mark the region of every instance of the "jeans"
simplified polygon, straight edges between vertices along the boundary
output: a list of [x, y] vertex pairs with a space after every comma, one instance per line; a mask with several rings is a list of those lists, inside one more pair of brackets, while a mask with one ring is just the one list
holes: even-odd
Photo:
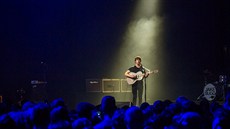
[[[133, 101], [133, 105], [136, 106], [138, 104], [139, 107], [142, 103], [143, 88], [143, 81], [136, 81], [132, 86]], [[138, 96], [138, 101], [140, 102], [137, 102], [137, 98]]]

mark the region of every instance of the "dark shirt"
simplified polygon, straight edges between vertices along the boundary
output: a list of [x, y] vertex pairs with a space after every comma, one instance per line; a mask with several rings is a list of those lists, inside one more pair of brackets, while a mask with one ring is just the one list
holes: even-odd
[[143, 73], [145, 73], [146, 72], [144, 68], [142, 66], [139, 68], [135, 66], [131, 67], [128, 69], [130, 72], [136, 73], [140, 71]]

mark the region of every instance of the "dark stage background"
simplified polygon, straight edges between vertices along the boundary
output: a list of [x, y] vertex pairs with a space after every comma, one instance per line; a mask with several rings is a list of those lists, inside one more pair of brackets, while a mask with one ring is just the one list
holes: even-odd
[[[43, 0], [35, 1], [25, 0], [21, 1], [15, 0], [0, 2], [0, 25], [1, 61], [0, 65], [1, 71], [1, 76], [0, 93], [4, 99], [14, 102], [18, 101], [18, 97], [17, 90], [21, 88], [25, 89], [28, 99], [33, 94], [31, 80], [44, 80], [48, 82], [46, 86], [48, 101], [61, 96], [71, 107], [81, 101], [89, 101], [95, 104], [99, 103], [101, 97], [106, 94], [98, 93], [86, 93], [85, 84], [85, 79], [90, 78], [123, 78], [123, 71], [117, 71], [121, 74], [114, 74], [109, 73], [112, 64], [116, 63], [111, 59], [122, 44], [121, 39], [124, 34], [131, 16], [136, 0], [56, 0], [51, 1]], [[229, 75], [230, 68], [230, 24], [230, 2], [227, 0], [162, 0], [159, 15], [165, 18], [164, 36], [162, 36], [164, 43], [161, 47], [165, 49], [163, 59], [165, 63], [158, 68], [164, 72], [159, 73], [159, 77], [165, 78], [161, 85], [156, 86], [161, 88], [161, 93], [158, 97], [150, 98], [151, 102], [157, 99], [168, 99], [175, 100], [179, 95], [184, 95], [193, 100], [195, 100], [202, 92], [204, 85], [203, 70], [208, 69], [215, 75], [217, 81], [218, 76], [224, 74]], [[113, 95], [120, 97], [118, 93]], [[122, 100], [122, 98], [117, 99]]]

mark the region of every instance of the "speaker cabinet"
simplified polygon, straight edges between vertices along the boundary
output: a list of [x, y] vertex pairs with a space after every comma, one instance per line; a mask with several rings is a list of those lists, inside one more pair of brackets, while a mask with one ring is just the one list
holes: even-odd
[[132, 86], [127, 83], [126, 79], [121, 79], [121, 92], [132, 92]]
[[120, 92], [120, 79], [102, 79], [102, 92], [104, 93], [119, 92]]
[[101, 92], [102, 90], [102, 88], [101, 79], [86, 79], [86, 91], [89, 92]]

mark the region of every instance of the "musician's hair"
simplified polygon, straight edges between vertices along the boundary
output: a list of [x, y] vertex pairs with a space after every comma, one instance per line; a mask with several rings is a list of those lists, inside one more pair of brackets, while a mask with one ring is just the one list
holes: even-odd
[[140, 56], [136, 56], [134, 60], [134, 61], [139, 60], [141, 61], [141, 57]]

